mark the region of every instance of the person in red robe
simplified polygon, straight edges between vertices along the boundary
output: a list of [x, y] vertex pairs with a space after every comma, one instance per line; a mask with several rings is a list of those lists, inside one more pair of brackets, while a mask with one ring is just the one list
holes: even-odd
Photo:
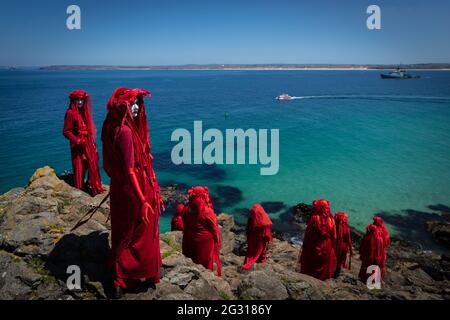
[[325, 280], [333, 277], [336, 266], [335, 246], [336, 240], [336, 229], [333, 217], [330, 210], [329, 201], [323, 199], [313, 200], [313, 208], [311, 217], [309, 219], [305, 232], [301, 255], [299, 260], [300, 264], [300, 272], [314, 277], [321, 280]]
[[73, 171], [73, 183], [75, 188], [83, 189], [84, 185], [84, 177], [87, 170], [88, 173], [90, 193], [94, 196], [105, 191], [102, 185], [98, 165], [99, 158], [96, 145], [96, 128], [92, 116], [92, 106], [90, 96], [88, 93], [82, 90], [75, 90], [69, 94], [70, 103], [65, 115], [63, 131], [63, 135], [70, 141], [70, 145]]
[[336, 271], [334, 277], [338, 277], [342, 268], [346, 268], [350, 269], [351, 267], [352, 247], [352, 243], [350, 230], [348, 222], [348, 217], [347, 213], [343, 212], [336, 212], [334, 219], [336, 227], [336, 246], [335, 250], [336, 254]]
[[221, 234], [217, 219], [207, 187], [196, 186], [188, 190], [189, 196], [189, 201], [185, 212], [182, 217], [184, 228], [182, 247], [182, 251], [185, 256], [191, 258], [194, 263], [203, 265], [205, 268], [214, 271], [214, 262], [216, 263], [218, 276], [221, 276], [220, 248], [221, 244]]
[[247, 252], [244, 263], [243, 268], [248, 270], [256, 262], [263, 263], [267, 260], [266, 256], [267, 246], [272, 240], [272, 235], [271, 231], [272, 221], [264, 209], [260, 204], [254, 204], [250, 210], [250, 216], [247, 225]]
[[110, 189], [111, 245], [111, 252], [108, 265], [115, 275], [113, 297], [119, 298], [124, 290], [139, 286], [144, 282], [153, 287], [160, 279], [160, 270], [162, 264], [159, 241], [159, 220], [161, 211], [164, 207], [161, 198], [159, 185], [153, 168], [147, 117], [144, 102], [144, 97], [150, 94], [147, 90], [138, 89], [119, 88], [114, 91], [107, 105], [108, 113], [103, 125], [102, 136], [104, 169], [111, 178]]
[[384, 250], [383, 260], [382, 265], [382, 271], [383, 273], [382, 276], [384, 280], [384, 273], [386, 269], [387, 253], [387, 249], [390, 243], [390, 236], [388, 231], [384, 223], [384, 222], [383, 218], [379, 217], [373, 217], [374, 225], [376, 225], [381, 230], [383, 238]]
[[178, 204], [176, 210], [175, 214], [173, 217], [171, 221], [171, 231], [184, 231], [183, 216], [185, 212], [188, 208], [186, 205], [182, 204]]
[[370, 275], [367, 270], [369, 266], [379, 266], [381, 274], [380, 276], [382, 280], [384, 273], [383, 267], [384, 268], [383, 262], [384, 258], [384, 244], [382, 230], [374, 224], [369, 224], [366, 229], [366, 233], [361, 242], [360, 249], [360, 259], [362, 264], [360, 269], [359, 276], [360, 280], [365, 283]]
[[384, 222], [383, 218], [379, 217], [374, 217], [373, 219], [374, 223], [373, 224], [380, 228], [382, 231], [382, 232], [384, 243], [385, 248], [386, 250], [390, 243], [390, 236], [388, 231], [384, 223]]

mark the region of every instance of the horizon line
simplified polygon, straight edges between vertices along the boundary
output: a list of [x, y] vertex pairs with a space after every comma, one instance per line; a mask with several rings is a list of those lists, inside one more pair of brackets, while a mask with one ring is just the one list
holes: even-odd
[[289, 67], [287, 66], [296, 67], [327, 67], [325, 66], [342, 67], [348, 66], [355, 67], [369, 67], [392, 66], [432, 66], [443, 65], [450, 66], [450, 62], [423, 62], [419, 63], [195, 63], [173, 64], [151, 64], [145, 65], [109, 64], [58, 64], [36, 65], [2, 65], [0, 68], [46, 68], [69, 67], [97, 67], [112, 68], [110, 67], [119, 68], [161, 68], [188, 67], [192, 66], [201, 67], [206, 67], [210, 66], [219, 67], [225, 67], [236, 66], [240, 67], [244, 66], [257, 67]]

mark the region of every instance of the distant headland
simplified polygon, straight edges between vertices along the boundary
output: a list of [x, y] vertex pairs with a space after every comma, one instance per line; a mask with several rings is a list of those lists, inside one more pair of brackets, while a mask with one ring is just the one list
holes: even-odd
[[[186, 64], [184, 65], [171, 65], [149, 66], [119, 66], [97, 65], [56, 65], [40, 67], [41, 70], [371, 70], [396, 69], [399, 65], [367, 64], [294, 64]], [[402, 69], [415, 70], [450, 70], [450, 63], [425, 63], [423, 64], [404, 64], [400, 65]]]

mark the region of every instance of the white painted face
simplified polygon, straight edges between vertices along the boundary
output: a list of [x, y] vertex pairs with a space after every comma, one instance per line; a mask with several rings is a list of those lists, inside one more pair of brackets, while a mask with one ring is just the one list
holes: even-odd
[[131, 105], [130, 110], [132, 114], [132, 115], [134, 118], [137, 117], [139, 111], [139, 107], [137, 103], [139, 101], [135, 100], [133, 104]]
[[79, 108], [83, 107], [84, 103], [83, 99], [76, 99], [76, 104], [78, 108]]

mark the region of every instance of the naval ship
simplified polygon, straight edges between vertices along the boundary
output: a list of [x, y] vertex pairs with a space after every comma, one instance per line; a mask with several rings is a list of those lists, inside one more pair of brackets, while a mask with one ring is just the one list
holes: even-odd
[[420, 76], [411, 74], [404, 70], [399, 67], [397, 67], [397, 69], [386, 74], [380, 74], [381, 78], [384, 79], [403, 79], [420, 78]]

